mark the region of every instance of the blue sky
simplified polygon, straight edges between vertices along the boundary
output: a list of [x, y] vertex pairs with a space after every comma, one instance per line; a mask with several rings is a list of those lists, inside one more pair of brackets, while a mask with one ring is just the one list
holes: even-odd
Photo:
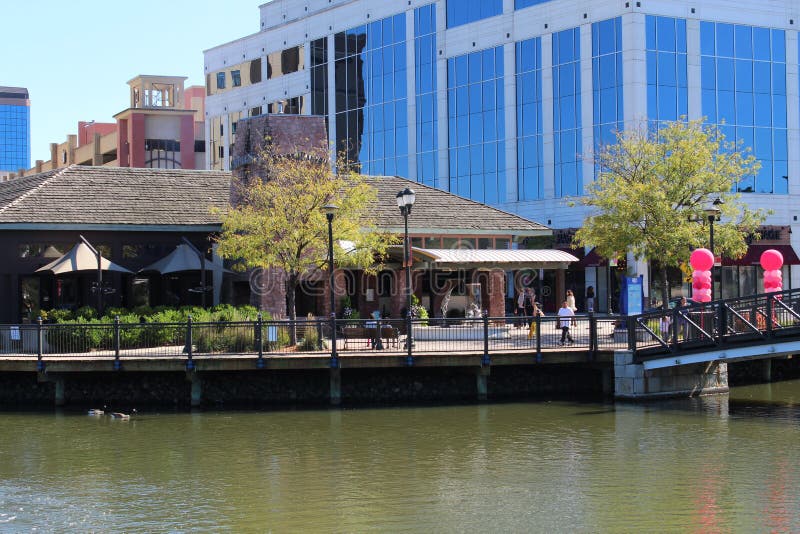
[[31, 100], [31, 165], [38, 159], [49, 160], [49, 142], [64, 142], [68, 133], [76, 133], [78, 120], [113, 122], [112, 116], [129, 106], [127, 81], [140, 74], [179, 75], [188, 76], [187, 85], [203, 85], [203, 50], [255, 33], [259, 28], [259, 6], [266, 0], [139, 0], [134, 2], [121, 0], [29, 0], [2, 3], [2, 52], [0, 56], [0, 85], [28, 87]]

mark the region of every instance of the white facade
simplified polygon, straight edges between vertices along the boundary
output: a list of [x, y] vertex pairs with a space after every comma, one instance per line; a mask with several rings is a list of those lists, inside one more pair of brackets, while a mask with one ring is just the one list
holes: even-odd
[[[210, 76], [231, 66], [303, 45], [304, 69], [268, 80], [265, 73], [261, 82], [206, 97], [206, 143], [214, 143], [214, 130], [220, 129], [218, 146], [208, 145], [206, 153], [208, 168], [229, 168], [229, 147], [232, 122], [251, 113], [256, 107], [298, 96], [310, 97], [310, 42], [324, 37], [327, 41], [328, 65], [335, 63], [335, 34], [403, 12], [406, 16], [406, 37], [408, 167], [407, 178], [419, 178], [415, 154], [417, 117], [414, 93], [414, 9], [435, 3], [437, 154], [438, 171], [435, 186], [450, 190], [450, 167], [448, 105], [448, 59], [495, 47], [502, 47], [503, 66], [505, 186], [500, 188], [504, 197], [491, 204], [555, 228], [578, 228], [587, 214], [582, 207], [568, 207], [568, 198], [557, 196], [554, 180], [553, 80], [552, 65], [553, 33], [580, 27], [580, 106], [583, 185], [590, 183], [594, 171], [590, 156], [593, 146], [592, 23], [621, 17], [621, 34], [624, 126], [630, 127], [648, 120], [647, 70], [645, 48], [647, 15], [685, 19], [689, 118], [703, 117], [701, 101], [700, 21], [720, 22], [781, 30], [785, 31], [786, 95], [786, 130], [788, 141], [788, 193], [743, 193], [743, 198], [750, 206], [774, 211], [765, 224], [791, 226], [793, 247], [800, 251], [800, 228], [794, 207], [800, 199], [800, 84], [798, 69], [798, 30], [800, 26], [800, 3], [795, 0], [705, 0], [699, 3], [682, 0], [553, 0], [515, 11], [515, 0], [502, 0], [502, 14], [447, 29], [447, 0], [274, 0], [261, 6], [259, 32], [205, 51], [205, 72]], [[535, 200], [519, 200], [515, 56], [515, 43], [541, 36], [541, 54], [543, 195]], [[331, 141], [335, 141], [337, 119], [334, 68], [328, 68], [328, 122]], [[793, 285], [800, 283], [800, 269], [793, 267]], [[303, 113], [311, 113], [310, 106], [304, 106]]]

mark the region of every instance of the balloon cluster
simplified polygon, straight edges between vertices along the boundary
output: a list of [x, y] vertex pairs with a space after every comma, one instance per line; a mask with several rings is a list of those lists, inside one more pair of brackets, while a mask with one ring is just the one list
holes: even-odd
[[692, 285], [693, 289], [692, 300], [699, 302], [707, 302], [711, 301], [711, 292], [712, 282], [711, 269], [714, 263], [714, 255], [707, 249], [701, 248], [693, 251], [690, 257], [690, 264], [693, 268], [692, 279]]
[[761, 254], [760, 263], [764, 271], [764, 292], [778, 292], [782, 291], [782, 275], [781, 268], [783, 264], [783, 256], [779, 251], [772, 249], [768, 249]]

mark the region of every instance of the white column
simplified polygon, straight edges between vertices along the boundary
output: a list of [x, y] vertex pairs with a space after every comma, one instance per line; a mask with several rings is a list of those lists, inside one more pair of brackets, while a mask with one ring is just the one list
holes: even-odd
[[[310, 115], [312, 106], [311, 103], [311, 42], [307, 40], [303, 44], [303, 62], [304, 67], [303, 69], [306, 74], [306, 91], [304, 94], [305, 106], [305, 112], [301, 106], [300, 114]], [[249, 116], [248, 109], [243, 109], [243, 116], [245, 117]]]
[[335, 72], [335, 42], [334, 35], [327, 36], [327, 77], [328, 99], [328, 141], [334, 163], [336, 161], [338, 148], [336, 145], [336, 97]]
[[[789, 205], [798, 205], [797, 197], [800, 193], [800, 84], [798, 80], [798, 63], [800, 59], [798, 55], [798, 33], [794, 31], [786, 31], [786, 46], [787, 74], [786, 79], [787, 103], [788, 171], [789, 180], [788, 191], [791, 199]], [[786, 210], [786, 222], [792, 230], [790, 242], [795, 251], [800, 250], [800, 222], [796, 221], [792, 210]], [[790, 266], [792, 287], [800, 287], [800, 266]], [[787, 281], [784, 289], [789, 289]]]
[[408, 177], [410, 180], [417, 181], [417, 173], [416, 156], [417, 152], [416, 139], [416, 91], [415, 78], [416, 74], [415, 63], [414, 14], [414, 10], [410, 9], [406, 12], [406, 66], [407, 98], [408, 162], [409, 173]]
[[[646, 44], [646, 28], [645, 15], [641, 13], [625, 13], [622, 18], [623, 79], [623, 108], [624, 128], [632, 130], [646, 128], [647, 112], [647, 83], [645, 42]], [[643, 275], [643, 293], [646, 299], [649, 295], [649, 271], [647, 261], [636, 260], [629, 252], [626, 256], [628, 267], [636, 275]]]
[[[217, 149], [212, 143], [211, 128], [211, 119], [206, 112], [206, 116], [204, 121], [205, 143], [205, 152], [204, 156], [205, 164], [205, 169], [210, 170], [211, 166], [212, 151]], [[57, 162], [53, 162], [54, 165]]]
[[641, 13], [626, 13], [622, 17], [623, 81], [623, 109], [624, 129], [631, 130], [642, 127], [646, 124], [647, 110], [646, 54], [644, 46], [646, 41], [646, 30], [645, 15]]
[[554, 109], [553, 88], [552, 49], [552, 33], [541, 36], [542, 96], [543, 160], [543, 170], [544, 176], [543, 193], [544, 199], [553, 199], [555, 195], [554, 151], [553, 118]]
[[701, 80], [700, 41], [700, 21], [696, 19], [687, 19], [686, 23], [687, 27], [687, 81], [688, 93], [687, 112], [689, 120], [694, 120], [702, 118]]
[[515, 51], [516, 47], [514, 42], [503, 46], [504, 70], [504, 105], [505, 139], [506, 185], [506, 199], [500, 199], [501, 202], [512, 203], [518, 201], [517, 156], [516, 94]]
[[447, 63], [446, 54], [439, 51], [446, 51], [446, 11], [444, 2], [437, 2], [436, 7], [436, 68], [437, 106], [436, 111], [437, 115], [438, 133], [437, 143], [438, 149], [438, 176], [435, 187], [449, 192], [449, 182], [448, 131], [449, 127], [448, 116], [447, 87]]
[[[582, 24], [580, 28], [580, 79], [581, 129], [582, 175], [583, 189], [594, 180], [594, 178], [593, 98], [592, 85], [592, 29], [591, 24]], [[580, 195], [584, 193], [579, 191]]]

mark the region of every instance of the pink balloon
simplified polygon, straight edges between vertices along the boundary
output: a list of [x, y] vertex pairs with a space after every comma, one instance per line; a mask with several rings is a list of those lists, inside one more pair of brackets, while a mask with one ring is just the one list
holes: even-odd
[[761, 254], [760, 263], [763, 269], [768, 270], [774, 270], [779, 269], [782, 267], [784, 260], [782, 254], [778, 251], [774, 249], [768, 249]]
[[711, 280], [711, 271], [694, 271], [692, 275], [693, 283], [702, 283], [707, 284], [710, 288]]
[[769, 270], [764, 272], [764, 276], [767, 277], [768, 275], [773, 278], [780, 280], [782, 280], [782, 271], [778, 269], [774, 270]]
[[692, 299], [698, 302], [709, 302], [711, 299], [711, 292], [709, 288], [705, 288], [703, 289], [699, 289], [693, 292]]
[[713, 254], [707, 249], [702, 248], [692, 251], [690, 258], [690, 264], [695, 270], [706, 271], [710, 270], [713, 266], [714, 262]]
[[700, 290], [710, 288], [710, 284], [704, 281], [700, 280], [695, 280], [692, 284], [692, 288], [695, 290]]

